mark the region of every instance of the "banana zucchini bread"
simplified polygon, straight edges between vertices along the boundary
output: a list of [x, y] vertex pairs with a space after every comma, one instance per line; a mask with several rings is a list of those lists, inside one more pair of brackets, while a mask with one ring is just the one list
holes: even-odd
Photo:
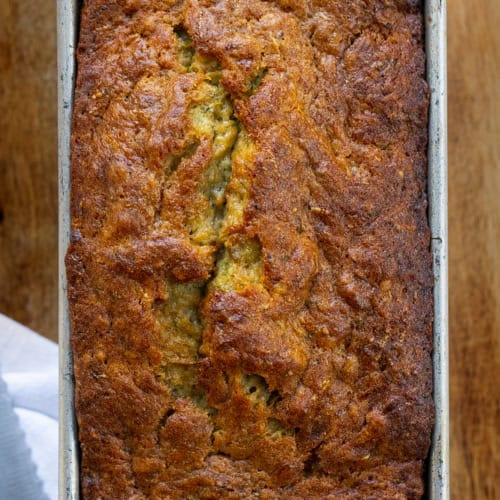
[[427, 86], [425, 82], [421, 2], [411, 0], [86, 0], [82, 9], [72, 136], [72, 233], [67, 262], [83, 497], [91, 499], [227, 499], [419, 498], [423, 493], [423, 464], [428, 451], [433, 420], [431, 351], [432, 335], [432, 278], [426, 205]]

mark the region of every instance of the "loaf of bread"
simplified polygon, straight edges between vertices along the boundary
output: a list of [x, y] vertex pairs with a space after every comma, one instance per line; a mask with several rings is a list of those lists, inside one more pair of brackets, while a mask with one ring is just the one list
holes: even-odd
[[426, 205], [427, 86], [425, 82], [421, 3], [416, 0], [86, 0], [82, 9], [72, 136], [72, 231], [67, 267], [81, 461], [81, 487], [85, 499], [415, 499], [423, 494], [423, 464], [428, 452], [433, 419], [431, 350], [432, 338], [432, 278]]

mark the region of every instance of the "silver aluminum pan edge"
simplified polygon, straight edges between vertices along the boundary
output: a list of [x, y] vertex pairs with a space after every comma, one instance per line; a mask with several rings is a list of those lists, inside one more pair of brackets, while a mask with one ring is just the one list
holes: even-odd
[[69, 242], [70, 226], [69, 192], [70, 188], [70, 154], [71, 120], [76, 67], [75, 54], [79, 4], [78, 0], [57, 0], [58, 66], [58, 126], [59, 172], [59, 293], [58, 301], [59, 313], [59, 479], [59, 499], [77, 500], [79, 496], [79, 473], [77, 428], [74, 407], [74, 386], [72, 353], [70, 343], [70, 329], [66, 282], [66, 276], [64, 259]]
[[427, 78], [430, 89], [429, 142], [428, 151], [429, 166], [428, 185], [429, 207], [429, 219], [432, 237], [431, 246], [433, 261], [434, 285], [434, 353], [433, 358], [434, 380], [434, 396], [436, 416], [429, 463], [428, 490], [431, 499], [445, 500], [449, 499], [449, 418], [448, 355], [448, 211], [447, 161], [447, 72], [446, 49], [446, 0], [426, 0], [425, 5], [426, 51], [427, 59]]
[[[425, 0], [425, 10], [427, 77], [431, 92], [429, 131], [429, 217], [432, 235], [431, 246], [433, 258], [434, 282], [434, 395], [436, 410], [436, 417], [429, 463], [428, 480], [428, 495], [431, 500], [447, 500], [449, 496], [449, 451], [448, 364], [448, 275], [447, 252], [448, 248], [447, 231], [447, 127], [446, 38], [446, 0]], [[58, 0], [57, 18], [58, 40], [58, 99], [59, 147], [59, 294], [60, 398], [59, 499], [75, 500], [79, 498], [79, 473], [77, 429], [74, 408], [74, 384], [68, 306], [66, 292], [66, 278], [64, 258], [69, 241], [70, 227], [69, 204], [70, 174], [70, 148], [71, 118], [76, 67], [75, 50], [77, 36], [79, 0]]]

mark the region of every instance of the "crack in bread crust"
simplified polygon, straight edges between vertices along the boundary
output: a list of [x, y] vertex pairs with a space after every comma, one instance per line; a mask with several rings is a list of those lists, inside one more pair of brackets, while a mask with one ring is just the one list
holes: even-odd
[[428, 450], [433, 419], [431, 361], [432, 278], [426, 208], [427, 89], [424, 78], [421, 5], [416, 1], [270, 0], [86, 0], [82, 15], [72, 139], [72, 241], [66, 258], [72, 327], [83, 495], [87, 498], [419, 498], [423, 492], [422, 467]]

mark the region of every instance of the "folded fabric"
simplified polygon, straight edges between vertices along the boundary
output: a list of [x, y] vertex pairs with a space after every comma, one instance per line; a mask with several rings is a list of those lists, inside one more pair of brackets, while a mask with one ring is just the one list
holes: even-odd
[[24, 435], [19, 425], [19, 421], [13, 410], [11, 401], [5, 384], [0, 376], [0, 498], [7, 500], [24, 500], [28, 499], [43, 500], [47, 498], [43, 491], [41, 482], [37, 475], [35, 466], [32, 460], [30, 451], [26, 444]]
[[[5, 382], [3, 405], [0, 409], [0, 426], [4, 427], [4, 419], [8, 419], [8, 424], [18, 428], [12, 435], [18, 438], [6, 448], [0, 441], [0, 473], [13, 480], [17, 487], [16, 494], [0, 489], [0, 499], [20, 499], [35, 500], [45, 498], [57, 500], [58, 429], [58, 350], [57, 345], [14, 321], [0, 314], [0, 362], [1, 376]], [[23, 489], [34, 484], [38, 484], [39, 488], [38, 494], [34, 488], [28, 492]], [[33, 465], [26, 470], [23, 465], [28, 465], [32, 461]], [[24, 439], [25, 454], [20, 446]], [[16, 457], [24, 457], [19, 461]]]

